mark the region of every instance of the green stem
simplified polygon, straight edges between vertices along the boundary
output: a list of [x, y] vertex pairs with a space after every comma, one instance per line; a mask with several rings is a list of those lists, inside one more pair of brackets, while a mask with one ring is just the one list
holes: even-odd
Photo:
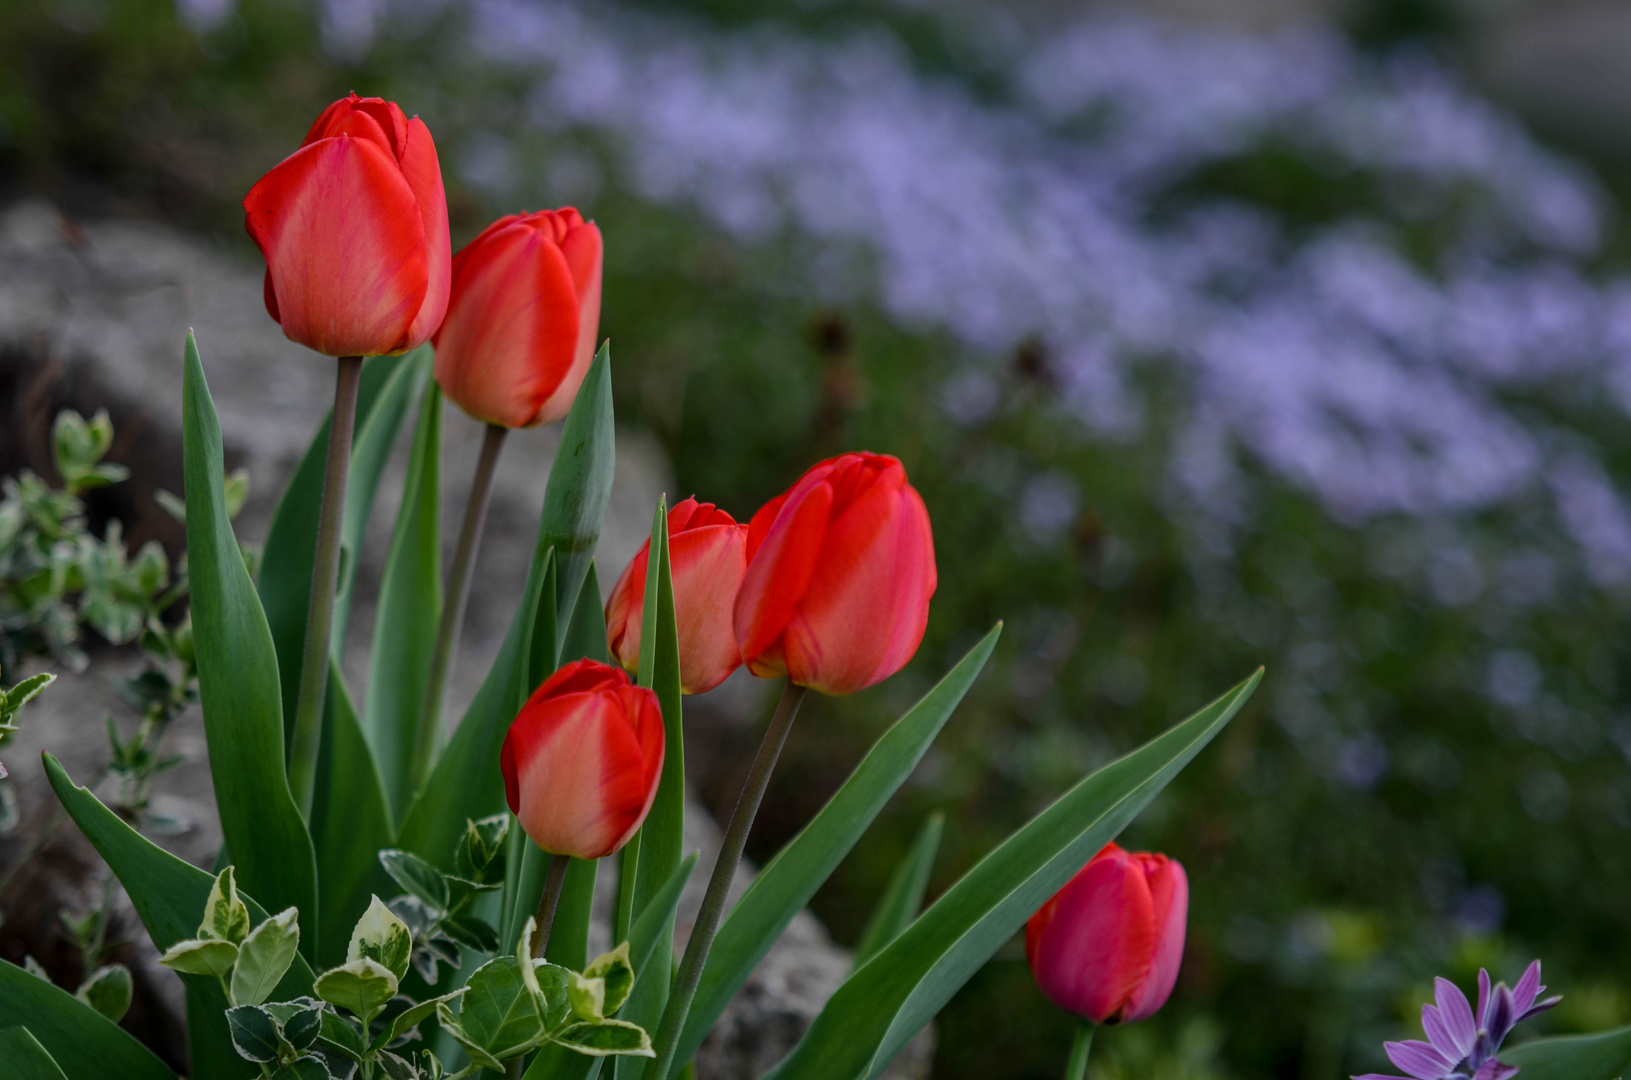
[[509, 429], [498, 425], [487, 424], [452, 566], [416, 733], [410, 774], [411, 790], [418, 791], [428, 777], [440, 735], [442, 707], [469, 595], [469, 583], [487, 512], [499, 453]]
[[569, 855], [552, 854], [545, 884], [536, 913], [532, 952], [533, 958], [540, 958], [544, 956], [570, 861]]
[[768, 783], [807, 688], [787, 682], [723, 837], [720, 851], [679, 968], [655, 1042], [656, 1063], [643, 1074], [651, 1080], [667, 1080], [690, 1007], [695, 996], [707, 956], [723, 916], [727, 895]]
[[337, 588], [343, 514], [354, 429], [362, 357], [339, 357], [335, 397], [313, 567], [313, 574], [289, 767], [290, 788], [303, 817], [310, 818], [327, 685], [334, 602]]
[[1091, 1048], [1097, 1025], [1085, 1019], [1078, 1021], [1073, 1044], [1064, 1075], [1064, 1080], [1084, 1080]]

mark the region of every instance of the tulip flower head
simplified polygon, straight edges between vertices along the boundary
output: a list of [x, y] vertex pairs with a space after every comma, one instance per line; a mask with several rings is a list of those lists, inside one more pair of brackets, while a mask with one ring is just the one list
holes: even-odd
[[[742, 663], [732, 624], [734, 603], [746, 569], [747, 526], [713, 505], [688, 498], [672, 507], [667, 516], [671, 567], [679, 647], [681, 690], [687, 694], [701, 694], [723, 682]], [[644, 597], [649, 559], [649, 541], [638, 551], [612, 589], [605, 610], [609, 651], [629, 672], [638, 674]]]
[[511, 725], [503, 745], [500, 761], [509, 807], [532, 840], [546, 852], [586, 859], [600, 858], [618, 851], [638, 831], [655, 797], [664, 757], [664, 730], [659, 703], [652, 690], [633, 686], [624, 671], [586, 658], [562, 667], [531, 696]]
[[448, 305], [451, 255], [446, 201], [437, 153], [428, 129], [418, 117], [408, 118], [394, 102], [350, 95], [326, 108], [311, 128], [300, 148], [259, 180], [244, 199], [246, 229], [266, 261], [264, 297], [268, 312], [290, 339], [331, 357], [402, 353], [429, 340], [442, 321]]
[[747, 538], [748, 568], [734, 607], [734, 627], [743, 661], [756, 676], [787, 675], [792, 682], [838, 696], [876, 684], [902, 668], [916, 652], [925, 631], [929, 602], [937, 583], [932, 533], [927, 510], [899, 460], [889, 455], [850, 453], [822, 462], [808, 471], [788, 492], [766, 504], [751, 520]]
[[1187, 878], [1180, 863], [1161, 854], [1128, 852], [1113, 843], [1106, 846], [1026, 923], [1026, 956], [1040, 988], [1058, 1006], [1095, 1023], [1126, 1023], [1150, 1017], [1165, 1003], [1175, 985], [1184, 945], [1188, 900]]
[[551, 422], [567, 414], [593, 358], [599, 321], [603, 254], [601, 233], [573, 208], [508, 216], [493, 223], [453, 258], [452, 293], [447, 316], [436, 337], [435, 376], [444, 393], [470, 415], [491, 424], [512, 428]]
[[[1461, 990], [1444, 977], [1435, 979], [1436, 1003], [1423, 1005], [1422, 1024], [1429, 1041], [1386, 1042], [1383, 1047], [1393, 1064], [1408, 1074], [1409, 1080], [1507, 1080], [1520, 1070], [1499, 1062], [1495, 1057], [1508, 1033], [1518, 1023], [1555, 1006], [1562, 999], [1558, 995], [1536, 1002], [1545, 986], [1541, 984], [1541, 966], [1538, 959], [1530, 964], [1513, 990], [1501, 982], [1492, 988], [1486, 969], [1479, 972], [1479, 998], [1476, 1014]], [[1352, 1080], [1404, 1080], [1408, 1078], [1374, 1073], [1356, 1077]]]

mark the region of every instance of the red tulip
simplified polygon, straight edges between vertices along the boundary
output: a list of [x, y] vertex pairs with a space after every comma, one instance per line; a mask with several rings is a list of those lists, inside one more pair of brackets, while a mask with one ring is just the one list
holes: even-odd
[[1127, 852], [1111, 842], [1029, 920], [1026, 929], [1026, 955], [1041, 990], [1058, 1006], [1096, 1023], [1137, 1021], [1153, 1014], [1165, 1003], [1175, 984], [1183, 951], [1188, 901], [1187, 879], [1181, 864], [1160, 854]]
[[555, 421], [567, 413], [593, 359], [599, 320], [603, 254], [601, 233], [592, 222], [586, 223], [574, 208], [508, 216], [491, 225], [454, 257], [452, 295], [446, 319], [436, 337], [436, 378], [444, 393], [474, 418], [511, 428]]
[[[738, 524], [730, 514], [688, 497], [670, 510], [667, 518], [679, 648], [681, 688], [685, 694], [701, 694], [723, 682], [742, 662], [732, 625], [733, 606], [747, 566], [746, 547], [747, 526]], [[605, 608], [609, 651], [628, 671], [638, 674], [644, 597], [648, 567], [649, 539], [632, 559], [611, 592]]]
[[765, 677], [786, 673], [792, 682], [836, 695], [855, 692], [893, 675], [915, 654], [924, 633], [930, 599], [937, 583], [931, 527], [923, 501], [894, 456], [852, 452], [823, 462], [810, 469], [787, 493], [766, 504], [750, 521], [747, 543], [749, 565], [734, 607], [734, 626], [743, 661], [754, 674]]
[[664, 729], [659, 703], [653, 691], [633, 686], [624, 671], [586, 658], [562, 667], [531, 696], [511, 725], [502, 748], [501, 763], [509, 806], [533, 841], [546, 852], [588, 859], [601, 858], [620, 849], [638, 831], [655, 797], [664, 757]]
[[323, 111], [300, 148], [257, 182], [244, 200], [246, 228], [266, 259], [265, 304], [288, 338], [328, 356], [397, 354], [427, 342], [441, 323], [448, 304], [451, 259], [446, 201], [435, 145], [423, 121], [407, 117], [395, 103], [351, 94]]

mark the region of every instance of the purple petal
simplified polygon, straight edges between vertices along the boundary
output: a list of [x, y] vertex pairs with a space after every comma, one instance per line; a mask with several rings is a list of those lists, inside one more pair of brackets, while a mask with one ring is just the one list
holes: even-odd
[[1429, 1041], [1439, 1052], [1452, 1061], [1461, 1059], [1465, 1054], [1458, 1051], [1455, 1037], [1444, 1020], [1438, 1008], [1430, 1004], [1422, 1006], [1422, 1027]]
[[1508, 1080], [1519, 1072], [1518, 1068], [1505, 1065], [1496, 1060], [1491, 1059], [1478, 1069], [1471, 1080]]
[[1441, 1080], [1454, 1064], [1454, 1060], [1448, 1059], [1433, 1045], [1418, 1041], [1384, 1042], [1384, 1049], [1393, 1064], [1419, 1080]]
[[1530, 964], [1512, 992], [1514, 1011], [1514, 1015], [1521, 1015], [1529, 1009], [1538, 995], [1544, 988], [1540, 981], [1541, 975], [1541, 962], [1537, 959]]
[[1511, 991], [1502, 983], [1495, 986], [1490, 1004], [1485, 1030], [1487, 1043], [1491, 1054], [1498, 1050], [1505, 1037], [1509, 1033], [1516, 1022]]
[[1350, 1077], [1350, 1080], [1410, 1080], [1410, 1078], [1400, 1077], [1389, 1075], [1372, 1073], [1360, 1075]]
[[1515, 1024], [1552, 1008], [1562, 1000], [1561, 995], [1555, 995], [1531, 1006], [1520, 1015], [1514, 1023]]
[[1449, 980], [1440, 977], [1435, 979], [1436, 997], [1440, 1016], [1452, 1042], [1447, 1045], [1439, 1044], [1437, 1039], [1432, 1040], [1446, 1055], [1452, 1063], [1466, 1057], [1471, 1051], [1477, 1038], [1478, 1028], [1466, 996]]
[[1476, 1017], [1478, 1025], [1482, 1028], [1487, 1028], [1487, 1010], [1491, 987], [1490, 979], [1486, 969], [1481, 968], [1478, 977], [1479, 990]]

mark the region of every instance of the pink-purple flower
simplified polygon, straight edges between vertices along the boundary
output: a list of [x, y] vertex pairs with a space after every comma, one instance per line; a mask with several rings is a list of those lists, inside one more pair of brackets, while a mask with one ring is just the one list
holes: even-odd
[[1519, 1069], [1500, 1063], [1495, 1056], [1506, 1036], [1516, 1024], [1557, 1004], [1561, 996], [1535, 1001], [1545, 987], [1540, 982], [1541, 965], [1538, 959], [1530, 964], [1514, 989], [1501, 982], [1492, 989], [1487, 971], [1479, 971], [1479, 997], [1476, 1015], [1465, 996], [1449, 979], [1435, 979], [1436, 1004], [1423, 1005], [1422, 1024], [1429, 1041], [1388, 1042], [1383, 1045], [1392, 1063], [1407, 1074], [1408, 1078], [1382, 1074], [1364, 1074], [1351, 1080], [1509, 1080]]

